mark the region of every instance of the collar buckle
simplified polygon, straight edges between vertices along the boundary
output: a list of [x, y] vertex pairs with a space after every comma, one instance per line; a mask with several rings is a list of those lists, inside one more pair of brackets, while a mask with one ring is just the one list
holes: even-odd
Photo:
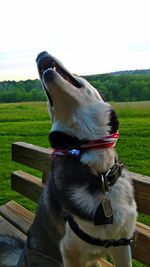
[[102, 190], [104, 193], [109, 191], [110, 185], [110, 184], [107, 178], [109, 174], [111, 171], [110, 169], [106, 174], [101, 174], [100, 178], [101, 176], [101, 180]]
[[115, 163], [111, 169], [110, 169], [105, 173], [100, 174], [99, 176], [101, 180], [102, 191], [104, 192], [104, 193], [109, 191], [110, 187], [114, 185], [117, 181], [120, 176], [121, 176], [122, 170], [124, 167], [123, 163], [119, 161]]

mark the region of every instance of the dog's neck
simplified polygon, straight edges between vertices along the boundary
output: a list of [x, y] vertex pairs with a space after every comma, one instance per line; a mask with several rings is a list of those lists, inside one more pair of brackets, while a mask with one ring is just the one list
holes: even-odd
[[[73, 149], [79, 150], [81, 152], [80, 157], [81, 162], [90, 166], [90, 167], [95, 174], [105, 172], [111, 168], [114, 164], [116, 159], [116, 155], [115, 151], [113, 147], [107, 147], [95, 148], [94, 146], [95, 144], [93, 145], [91, 150], [91, 145], [90, 141], [90, 148], [88, 148], [88, 145], [84, 145], [84, 144], [88, 144], [88, 140], [83, 139], [83, 140], [78, 139], [77, 137], [73, 137], [60, 131], [52, 131], [49, 136], [50, 141], [52, 148], [53, 148], [60, 151], [68, 150], [69, 151]], [[82, 152], [82, 148], [83, 148], [87, 146]], [[101, 146], [101, 142], [100, 144], [95, 143], [100, 146]], [[109, 144], [104, 144], [107, 145]]]
[[108, 149], [95, 150], [89, 151], [82, 154], [81, 158], [81, 162], [84, 164], [85, 164], [89, 165], [95, 175], [96, 174], [103, 173], [109, 170], [114, 164], [117, 158], [117, 155], [114, 149], [115, 148], [106, 148]]

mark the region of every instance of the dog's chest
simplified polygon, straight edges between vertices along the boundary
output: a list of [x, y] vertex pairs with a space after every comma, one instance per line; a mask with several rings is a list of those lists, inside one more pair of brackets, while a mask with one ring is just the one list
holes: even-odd
[[[131, 185], [126, 181], [120, 177], [120, 181], [115, 185], [113, 189], [110, 193], [110, 197], [113, 209], [113, 224], [109, 224], [96, 226], [95, 227], [94, 222], [83, 219], [73, 214], [73, 218], [78, 225], [82, 231], [95, 238], [103, 240], [117, 239], [122, 238], [127, 238], [132, 235], [133, 230], [135, 222], [135, 218], [136, 214], [135, 210], [135, 203], [132, 198], [129, 202], [129, 197], [131, 189]], [[79, 249], [84, 253], [86, 251], [92, 254], [105, 254], [106, 249], [102, 247], [97, 247], [87, 243], [79, 238], [72, 230], [66, 222], [66, 231], [64, 236], [61, 242], [61, 247], [65, 244], [68, 248], [73, 246]], [[87, 192], [87, 187], [82, 188], [74, 189], [72, 193], [72, 197], [74, 202], [78, 205], [82, 206], [83, 209], [94, 213], [96, 209], [99, 204], [99, 196], [95, 196]]]
[[[97, 257], [102, 257], [108, 254], [108, 249], [104, 248], [106, 247], [92, 245], [84, 241], [75, 234], [70, 227], [68, 223], [66, 223], [66, 228], [65, 235], [62, 239], [60, 243], [60, 249], [63, 254], [64, 249], [68, 250], [66, 251], [71, 251], [71, 253], [76, 252], [74, 253], [78, 252], [81, 256], [81, 258], [83, 254], [85, 259], [86, 257], [86, 261], [97, 259]], [[92, 236], [94, 236], [102, 239], [102, 237], [106, 236], [106, 230], [107, 229], [102, 229], [102, 228], [98, 230], [95, 226], [89, 223], [84, 222], [82, 226], [82, 224], [80, 224], [81, 229], [84, 229], [84, 231]], [[79, 221], [75, 216], [75, 220], [78, 222], [81, 222], [80, 218]], [[111, 236], [112, 229], [111, 231], [110, 229], [110, 234], [107, 233], [109, 237], [110, 236]]]
[[100, 199], [99, 195], [97, 194], [94, 195], [92, 194], [88, 191], [89, 184], [86, 184], [82, 186], [77, 186], [71, 189], [70, 192], [71, 199], [74, 203], [76, 206], [81, 207], [79, 208], [85, 212], [90, 215], [91, 214], [94, 218], [94, 215], [98, 205], [99, 205]]
[[60, 244], [60, 249], [63, 255], [63, 253], [64, 249], [68, 249], [67, 250], [72, 252], [73, 253], [77, 251], [79, 251], [80, 255], [84, 255], [85, 258], [86, 256], [88, 261], [90, 256], [93, 257], [93, 255], [96, 256], [100, 256], [100, 257], [104, 255], [104, 252], [102, 248], [93, 246], [92, 245], [85, 242], [78, 237], [71, 229], [68, 224], [67, 222], [66, 224], [66, 228], [65, 235], [61, 241]]

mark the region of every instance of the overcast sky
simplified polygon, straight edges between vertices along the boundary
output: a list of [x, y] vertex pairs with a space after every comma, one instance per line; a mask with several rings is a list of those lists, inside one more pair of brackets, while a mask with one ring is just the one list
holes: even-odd
[[38, 53], [45, 50], [61, 60], [66, 67], [73, 72], [79, 74], [86, 74], [103, 73], [122, 70], [150, 68], [150, 0], [40, 0], [0, 0], [0, 80], [25, 79], [29, 79], [38, 78], [35, 60]]

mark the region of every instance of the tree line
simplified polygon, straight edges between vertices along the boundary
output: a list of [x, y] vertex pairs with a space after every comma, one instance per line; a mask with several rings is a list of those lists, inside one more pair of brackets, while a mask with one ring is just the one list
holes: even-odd
[[[128, 73], [116, 75], [114, 74], [106, 74], [94, 75], [84, 76], [90, 83], [102, 93], [107, 101], [141, 101], [150, 100], [150, 75], [142, 73], [134, 74], [132, 71], [132, 74], [128, 74]], [[15, 82], [17, 81], [6, 81], [0, 82], [0, 102], [3, 103], [9, 102], [42, 101], [46, 101], [46, 97], [40, 82], [37, 78], [36, 80], [30, 80]]]
[[38, 101], [45, 101], [46, 99], [45, 95], [41, 86], [41, 84], [39, 80], [37, 79], [35, 80], [31, 80], [21, 81], [15, 82], [17, 81], [6, 81], [0, 82], [0, 102], [2, 103], [19, 102]]
[[150, 75], [144, 74], [123, 74], [119, 75], [105, 74], [101, 74], [103, 75], [87, 76], [86, 78], [92, 85], [98, 89], [103, 93], [105, 98], [109, 101], [119, 101], [123, 102], [128, 101], [143, 101], [150, 100]]

